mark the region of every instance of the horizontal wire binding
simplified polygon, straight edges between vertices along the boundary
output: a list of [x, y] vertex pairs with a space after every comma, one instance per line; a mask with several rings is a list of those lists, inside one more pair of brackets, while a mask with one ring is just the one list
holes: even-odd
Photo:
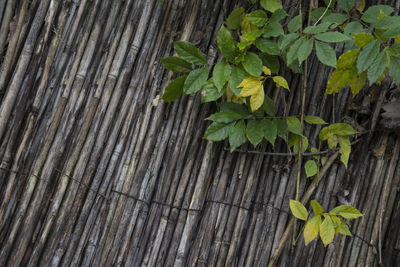
[[[205, 200], [205, 204], [210, 203], [219, 204], [231, 207], [242, 209], [253, 212], [259, 212], [264, 210], [264, 207], [269, 207], [278, 211], [290, 215], [292, 214], [288, 211], [284, 210], [274, 206], [272, 204], [253, 201], [252, 200], [252, 204], [255, 204], [253, 208], [250, 208], [235, 204], [222, 201], [214, 200]], [[155, 200], [147, 201], [123, 192], [115, 190], [111, 190], [110, 192], [125, 196], [125, 197], [133, 199], [137, 201], [145, 204], [150, 207], [151, 205], [156, 204], [158, 205], [181, 210], [199, 212], [205, 212], [206, 205], [203, 206], [202, 209], [196, 209], [180, 206], [172, 205]], [[96, 196], [99, 196], [107, 200], [110, 200], [110, 198], [98, 192], [87, 185], [69, 175], [63, 174], [73, 181], [85, 187], [96, 194]], [[376, 245], [372, 244], [368, 241], [361, 237], [353, 233], [352, 232], [353, 238], [357, 238], [361, 241], [365, 243], [370, 247], [378, 249]], [[20, 175], [28, 175], [28, 173], [23, 173], [4, 167], [0, 167], [0, 170], [4, 170], [10, 172]], [[42, 180], [48, 180], [33, 174], [37, 179]], [[64, 173], [58, 169], [54, 169], [61, 174]], [[263, 208], [258, 208], [261, 206]], [[400, 251], [400, 249], [397, 250]]]

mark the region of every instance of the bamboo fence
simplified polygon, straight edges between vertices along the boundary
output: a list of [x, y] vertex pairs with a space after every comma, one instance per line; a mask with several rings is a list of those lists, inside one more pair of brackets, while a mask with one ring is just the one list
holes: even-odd
[[[0, 266], [268, 266], [377, 266], [399, 266], [400, 258], [400, 166], [399, 162], [400, 138], [394, 133], [382, 131], [379, 124], [381, 107], [399, 86], [389, 82], [365, 90], [353, 100], [347, 89], [332, 97], [324, 94], [327, 77], [332, 70], [324, 67], [312, 56], [309, 62], [309, 78], [306, 90], [306, 114], [320, 116], [330, 122], [350, 121], [368, 133], [357, 137], [347, 170], [336, 158], [338, 153], [330, 153], [327, 165], [313, 181], [301, 178], [300, 193], [305, 203], [314, 198], [327, 210], [339, 204], [352, 204], [365, 215], [351, 224], [352, 237], [337, 237], [326, 249], [319, 240], [305, 246], [302, 237], [294, 248], [290, 242], [294, 221], [289, 211], [289, 199], [294, 198], [297, 168], [294, 158], [286, 155], [286, 145], [280, 141], [274, 148], [264, 142], [255, 149], [245, 144], [238, 152], [228, 153], [225, 143], [212, 143], [201, 139], [208, 123], [203, 119], [216, 109], [214, 104], [200, 104], [200, 95], [183, 97], [171, 104], [164, 103], [160, 97], [173, 75], [160, 65], [160, 58], [173, 54], [172, 42], [178, 40], [192, 41], [206, 53], [211, 64], [219, 58], [215, 41], [221, 23], [234, 8], [240, 5], [248, 5], [246, 1], [214, 0], [109, 0], [0, 0], [0, 53], [1, 57], [0, 98]], [[289, 82], [291, 93], [284, 93], [269, 85], [266, 92], [276, 100], [278, 110], [288, 115], [299, 113], [301, 78], [283, 69], [282, 74]], [[319, 126], [305, 128], [311, 145], [317, 146]], [[292, 17], [298, 11], [295, 1], [282, 1]], [[372, 1], [392, 5], [399, 11], [400, 0]], [[347, 109], [355, 103], [362, 108], [354, 110]], [[309, 8], [310, 1], [303, 1], [303, 7]], [[336, 46], [338, 52], [344, 48]]]

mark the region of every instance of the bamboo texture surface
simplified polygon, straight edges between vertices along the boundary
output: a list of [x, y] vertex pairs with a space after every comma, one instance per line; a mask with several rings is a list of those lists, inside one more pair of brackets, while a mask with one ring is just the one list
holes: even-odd
[[[365, 215], [349, 225], [354, 237], [337, 237], [326, 249], [320, 240], [305, 246], [303, 238], [292, 248], [290, 240], [279, 245], [290, 223], [289, 201], [295, 194], [297, 167], [294, 157], [286, 156], [287, 147], [281, 140], [274, 147], [264, 142], [254, 149], [250, 144], [242, 146], [239, 152], [229, 153], [226, 143], [210, 143], [202, 138], [208, 123], [203, 119], [216, 110], [215, 104], [200, 104], [200, 95], [183, 97], [169, 104], [161, 100], [163, 90], [173, 77], [160, 63], [160, 58], [173, 54], [172, 41], [183, 40], [194, 42], [208, 57], [208, 63], [214, 63], [219, 57], [215, 41], [220, 25], [232, 10], [240, 5], [250, 6], [245, 0], [69, 0], [0, 0], [0, 161], [0, 266], [267, 266], [277, 248], [282, 245], [283, 252], [277, 260], [277, 266], [377, 266], [381, 260], [385, 266], [398, 266], [400, 259], [400, 137], [393, 133], [383, 131], [379, 125], [381, 108], [398, 85], [388, 82], [365, 91], [353, 99], [348, 89], [332, 97], [324, 94], [327, 78], [333, 69], [322, 66], [313, 55], [309, 60], [305, 114], [320, 116], [330, 122], [339, 122], [346, 118], [358, 123], [367, 133], [356, 138], [347, 170], [331, 152], [331, 162], [317, 186], [308, 192], [311, 181], [302, 176], [299, 195], [318, 200], [327, 211], [340, 204], [352, 204]], [[291, 93], [283, 92], [268, 84], [266, 91], [276, 102], [277, 109], [289, 115], [298, 114], [301, 104], [300, 94], [301, 78], [282, 68], [281, 74], [289, 81]], [[319, 125], [304, 129], [312, 146], [318, 146]], [[283, 0], [284, 6], [292, 18], [298, 11], [298, 2]], [[361, 106], [367, 102], [366, 112], [347, 109], [353, 102]], [[369, 1], [391, 5], [399, 12], [400, 1]], [[311, 1], [303, 1], [303, 7], [308, 8]], [[339, 52], [344, 48], [339, 45], [335, 48]]]

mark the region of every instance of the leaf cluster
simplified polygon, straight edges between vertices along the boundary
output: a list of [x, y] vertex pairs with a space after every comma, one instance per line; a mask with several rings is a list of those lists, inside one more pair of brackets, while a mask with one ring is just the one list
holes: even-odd
[[[307, 245], [319, 235], [325, 247], [332, 242], [336, 233], [344, 235], [352, 236], [351, 232], [345, 220], [343, 219], [355, 219], [364, 215], [355, 208], [348, 205], [341, 205], [333, 209], [329, 213], [325, 213], [323, 208], [316, 200], [311, 200], [310, 204], [315, 215], [308, 220], [309, 214], [305, 206], [301, 202], [294, 200], [290, 200], [290, 209], [293, 215], [298, 219], [305, 221], [303, 236], [304, 237], [305, 245]], [[324, 220], [321, 220], [323, 216]]]

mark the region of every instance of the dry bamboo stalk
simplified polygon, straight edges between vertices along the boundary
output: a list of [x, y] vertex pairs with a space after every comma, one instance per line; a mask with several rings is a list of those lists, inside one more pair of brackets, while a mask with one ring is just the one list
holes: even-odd
[[[121, 64], [116, 61], [110, 73], [107, 77], [107, 81], [104, 89], [106, 97], [102, 98], [99, 106], [101, 110], [97, 110], [96, 114], [94, 117], [95, 124], [91, 126], [92, 129], [89, 133], [88, 141], [86, 141], [84, 151], [90, 151], [93, 144], [96, 139], [94, 136], [97, 130], [93, 130], [100, 127], [100, 121], [104, 113], [111, 95], [111, 90], [113, 89], [115, 82], [115, 77], [112, 72], [118, 72], [118, 69]], [[82, 155], [75, 170], [74, 169], [73, 177], [82, 177], [85, 170], [85, 167], [88, 160], [89, 154], [85, 153], [87, 154]], [[79, 185], [73, 183], [70, 187], [70, 189], [67, 193], [67, 199], [73, 200], [78, 189]], [[65, 225], [63, 221], [70, 210], [63, 209], [59, 216], [57, 224], [61, 224], [64, 229]], [[102, 91], [103, 87], [98, 87], [94, 93], [94, 99], [98, 99]], [[107, 60], [107, 65], [110, 66], [113, 57], [113, 53], [111, 53], [111, 57]], [[90, 164], [88, 169], [93, 171], [94, 163], [88, 163]], [[113, 101], [118, 101], [119, 97], [117, 93]], [[122, 48], [118, 53], [124, 53], [126, 49]], [[101, 146], [97, 145], [97, 151], [101, 150]], [[88, 181], [83, 180], [83, 184], [88, 184]], [[106, 74], [109, 68], [105, 68], [105, 72]], [[117, 44], [119, 39], [116, 39], [115, 45]], [[98, 78], [104, 79], [103, 75]], [[71, 225], [66, 229], [69, 229], [73, 226]], [[102, 127], [107, 127], [107, 122], [106, 124]], [[94, 153], [95, 156], [99, 153]], [[63, 230], [69, 232], [70, 230]], [[113, 112], [111, 109], [111, 115]], [[116, 48], [114, 44], [113, 47]], [[89, 119], [90, 121], [93, 119]], [[104, 132], [104, 128], [102, 131]]]
[[7, 2], [7, 0], [0, 0], [0, 25], [1, 27], [1, 23], [3, 20], [3, 12]]
[[[217, 215], [219, 204], [215, 203], [210, 203], [210, 205], [205, 206], [205, 219], [202, 220], [201, 225], [201, 229], [195, 240], [188, 258], [188, 262], [192, 262], [197, 263], [192, 259], [198, 259], [198, 261], [207, 261], [208, 254], [211, 244], [214, 230], [217, 219]], [[228, 180], [228, 174], [231, 167], [233, 155], [232, 153], [222, 152], [218, 157], [218, 164], [214, 172], [214, 177], [213, 182], [210, 189], [209, 198], [217, 202], [223, 201], [223, 197]]]
[[[11, 67], [13, 64], [14, 55], [17, 47], [19, 38], [22, 30], [22, 27], [24, 23], [26, 13], [28, 8], [29, 0], [24, 0], [20, 9], [18, 20], [16, 28], [8, 45], [5, 58], [1, 65], [0, 84], [0, 88], [5, 88], [6, 82], [8, 81], [11, 70]], [[0, 45], [0, 51], [2, 51], [2, 47]], [[1, 92], [3, 90], [1, 89], [0, 89]], [[9, 2], [13, 2], [15, 1], [11, 1]]]
[[[8, 0], [7, 3], [4, 15], [2, 14], [1, 24], [0, 33], [0, 54], [2, 54], [6, 44], [7, 35], [9, 31], [9, 28], [11, 20], [12, 19], [15, 7], [16, 7], [17, 1]], [[4, 90], [1, 86], [0, 91]], [[2, 6], [4, 6], [4, 3], [2, 3]]]
[[249, 174], [248, 174], [245, 188], [243, 192], [243, 195], [240, 206], [245, 208], [244, 209], [240, 209], [237, 218], [237, 222], [235, 228], [233, 232], [233, 236], [231, 240], [231, 244], [228, 251], [227, 258], [225, 264], [227, 265], [231, 265], [234, 263], [234, 259], [237, 255], [237, 246], [240, 242], [239, 236], [242, 236], [242, 232], [244, 227], [244, 222], [247, 215], [248, 217], [248, 211], [251, 206], [251, 201], [255, 192], [257, 184], [256, 180], [259, 176], [259, 173], [261, 168], [261, 164], [263, 160], [263, 156], [257, 156], [253, 159], [253, 163], [250, 168]]
[[215, 228], [216, 234], [212, 250], [211, 249], [210, 264], [213, 265], [220, 266], [225, 263], [226, 257], [230, 244], [232, 233], [234, 226], [234, 222], [233, 218], [236, 218], [240, 205], [241, 195], [236, 192], [242, 192], [244, 188], [246, 183], [246, 179], [239, 179], [240, 170], [242, 165], [242, 162], [245, 161], [244, 170], [246, 171], [250, 170], [251, 161], [252, 157], [247, 157], [246, 155], [242, 155], [235, 165], [235, 169], [231, 178], [232, 182], [226, 192], [224, 203], [230, 203], [227, 205], [221, 204], [218, 216], [219, 216], [218, 221], [219, 221], [217, 230]]
[[[375, 260], [378, 260], [380, 267], [383, 263], [382, 258], [382, 231], [383, 217], [386, 209], [384, 208], [386, 207], [390, 192], [389, 187], [391, 184], [394, 176], [395, 166], [398, 160], [399, 146], [400, 141], [397, 141], [394, 147], [391, 161], [385, 176], [384, 181], [383, 187], [379, 201], [379, 205], [377, 209], [377, 215], [375, 220], [370, 220], [373, 222], [373, 226], [372, 233], [370, 239], [370, 243], [376, 247], [369, 246], [367, 255], [365, 263], [368, 266], [372, 266]], [[378, 251], [375, 250], [377, 245]], [[375, 253], [378, 252], [378, 255]]]
[[[186, 128], [184, 127], [178, 127], [182, 118], [183, 111], [182, 107], [185, 102], [185, 98], [182, 98], [180, 102], [175, 103], [171, 112], [169, 116], [171, 116], [174, 118], [173, 123], [169, 123], [168, 131], [165, 133], [163, 138], [167, 140], [168, 146], [166, 151], [166, 155], [171, 155], [166, 160], [162, 162], [163, 168], [160, 176], [164, 178], [163, 180], [159, 181], [162, 186], [158, 187], [153, 198], [157, 201], [166, 202], [161, 195], [163, 195], [166, 197], [168, 186], [163, 186], [169, 184], [167, 180], [168, 176], [164, 173], [172, 172], [175, 163], [171, 164], [171, 160], [176, 160], [178, 156], [173, 153], [179, 153], [179, 150], [175, 144], [177, 135], [178, 137], [179, 130]], [[159, 219], [161, 215], [161, 209], [164, 206], [152, 205], [150, 210], [150, 214], [148, 220], [149, 223], [151, 223]], [[143, 264], [147, 265], [148, 259], [144, 254], [145, 250], [138, 250], [136, 258], [140, 263], [144, 256]], [[151, 224], [148, 224], [144, 231], [144, 236], [155, 235], [155, 229], [153, 232], [152, 229]], [[140, 242], [139, 247], [143, 248], [147, 246], [146, 239], [142, 239], [141, 244]], [[158, 227], [157, 223], [153, 223], [154, 227]], [[150, 238], [147, 240], [154, 240], [154, 238]]]
[[[0, 107], [0, 140], [2, 139], [6, 126], [17, 96], [21, 85], [33, 51], [35, 41], [44, 19], [50, 0], [41, 1], [41, 2], [36, 13], [35, 18], [31, 26], [29, 34], [26, 41], [15, 71], [12, 80]], [[0, 90], [4, 90], [4, 88], [0, 89]]]
[[[369, 234], [366, 230], [368, 226], [368, 221], [373, 220], [370, 218], [374, 218], [375, 213], [373, 209], [370, 209], [372, 203], [373, 204], [375, 198], [378, 190], [379, 182], [383, 169], [383, 165], [386, 164], [382, 158], [378, 158], [375, 167], [370, 185], [369, 193], [363, 204], [362, 212], [364, 215], [360, 220], [359, 224], [357, 226], [357, 231], [354, 233], [358, 236], [363, 238]], [[353, 245], [351, 249], [351, 255], [348, 263], [350, 267], [351, 266], [355, 266], [357, 262], [360, 251], [363, 245], [361, 241], [357, 243], [354, 239]], [[368, 240], [368, 238], [365, 239]]]
[[[27, 145], [28, 141], [31, 137], [36, 113], [30, 112], [28, 121], [23, 139], [19, 146], [16, 154], [14, 158], [13, 166], [10, 168], [14, 172], [10, 173], [9, 182], [7, 185], [6, 194], [1, 204], [0, 213], [0, 218], [4, 218], [4, 214], [10, 198], [11, 194], [14, 190], [16, 180], [16, 171], [19, 169], [20, 159], [27, 149]], [[45, 90], [49, 76], [48, 75], [49, 71], [54, 59], [55, 53], [57, 49], [60, 40], [56, 37], [54, 37], [50, 46], [49, 52], [45, 64], [45, 68], [42, 75], [34, 101], [32, 105], [32, 110], [38, 110], [40, 106], [42, 98], [43, 91]], [[59, 29], [62, 29], [64, 25], [66, 17], [66, 10], [64, 9], [60, 16], [59, 23]], [[7, 166], [3, 161], [1, 166]]]
[[[25, 199], [29, 199], [32, 191], [35, 186], [39, 172], [44, 163], [46, 167], [45, 161], [47, 154], [50, 149], [50, 145], [55, 135], [55, 133], [57, 129], [58, 124], [62, 116], [62, 113], [68, 99], [64, 98], [59, 99], [60, 104], [57, 109], [57, 111], [54, 117], [54, 120], [47, 140], [45, 146], [40, 155], [40, 159], [37, 163], [30, 180], [30, 188], [28, 192], [28, 194], [26, 194], [27, 198]], [[42, 185], [41, 190], [44, 190], [46, 183], [41, 180], [39, 185]], [[30, 210], [29, 209], [30, 214], [34, 214], [34, 209]], [[38, 192], [39, 196], [42, 194]], [[18, 228], [16, 227], [15, 226], [14, 230]], [[47, 160], [47, 165], [49, 164]], [[40, 197], [39, 200], [40, 202]], [[24, 207], [23, 205], [22, 208]]]

